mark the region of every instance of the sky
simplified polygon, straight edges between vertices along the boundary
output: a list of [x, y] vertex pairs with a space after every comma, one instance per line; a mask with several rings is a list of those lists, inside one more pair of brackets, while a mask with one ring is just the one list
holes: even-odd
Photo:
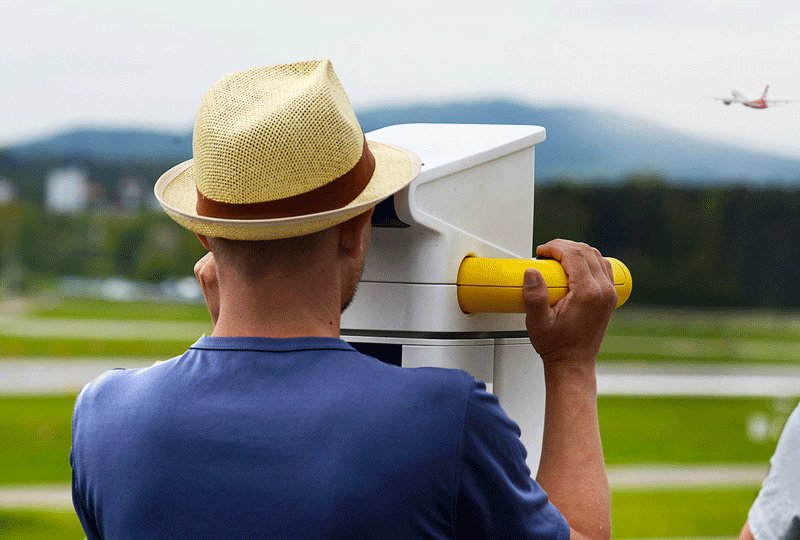
[[767, 83], [773, 99], [800, 99], [800, 2], [789, 0], [765, 2], [708, 0], [662, 1], [495, 0], [491, 1], [407, 0], [400, 2], [295, 0], [286, 2], [229, 0], [224, 2], [140, 0], [0, 0], [0, 145], [12, 144], [80, 126], [141, 127], [183, 131], [191, 128], [200, 98], [213, 81], [225, 74], [250, 67], [317, 58], [330, 58], [356, 109], [391, 104], [505, 97], [540, 106], [576, 106], [614, 111], [649, 120], [711, 140], [800, 158], [800, 103], [764, 110], [722, 105], [703, 96], [727, 96], [734, 87], [756, 99]]

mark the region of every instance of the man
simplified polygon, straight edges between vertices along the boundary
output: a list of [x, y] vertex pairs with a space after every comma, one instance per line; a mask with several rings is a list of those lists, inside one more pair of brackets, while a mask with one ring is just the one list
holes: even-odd
[[170, 169], [156, 184], [156, 195], [171, 218], [196, 233], [210, 252], [195, 266], [214, 324], [213, 335], [199, 340], [182, 356], [143, 370], [114, 370], [89, 383], [77, 399], [73, 421], [73, 501], [88, 538], [608, 538], [610, 529], [609, 498], [598, 430], [594, 362], [616, 299], [608, 263], [590, 246], [559, 240], [538, 247], [537, 254], [560, 259], [569, 277], [569, 294], [550, 308], [545, 284], [537, 271], [527, 271], [523, 291], [529, 337], [543, 359], [547, 392], [543, 450], [536, 483], [531, 480], [518, 430], [483, 384], [460, 370], [402, 369], [361, 354], [339, 339], [340, 314], [354, 295], [370, 239], [372, 207], [409, 183], [419, 171], [419, 159], [409, 152], [365, 139], [329, 61], [274, 66], [236, 73], [217, 82], [203, 99], [194, 128], [194, 160]]
[[787, 420], [771, 460], [769, 472], [763, 483], [758, 495], [749, 511], [748, 518], [740, 534], [740, 540], [785, 540], [800, 539], [800, 405], [798, 405]]

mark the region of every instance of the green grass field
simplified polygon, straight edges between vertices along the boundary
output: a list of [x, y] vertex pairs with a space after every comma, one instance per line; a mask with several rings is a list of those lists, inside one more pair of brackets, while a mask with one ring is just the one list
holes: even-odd
[[94, 299], [43, 297], [32, 300], [26, 312], [26, 316], [34, 318], [51, 319], [55, 318], [78, 319], [181, 321], [204, 322], [209, 320], [209, 314], [204, 304], [180, 304], [157, 302], [123, 302]]
[[690, 337], [740, 339], [765, 339], [773, 341], [800, 341], [800, 313], [779, 311], [733, 310], [729, 311], [723, 310], [713, 311], [647, 308], [626, 305], [614, 313], [609, 330], [618, 335], [635, 335], [653, 337]]
[[[689, 464], [712, 463], [766, 463], [774, 450], [777, 434], [798, 400], [750, 398], [616, 397], [602, 396], [598, 400], [598, 406], [605, 459], [609, 465], [640, 463]], [[748, 421], [755, 415], [767, 419], [778, 428], [772, 430], [773, 434], [757, 442], [748, 437]]]
[[75, 338], [48, 338], [0, 335], [0, 354], [4, 359], [45, 357], [52, 358], [105, 358], [114, 357], [167, 359], [181, 354], [200, 336], [188, 337], [181, 337], [175, 340], [163, 340], [129, 339]]
[[601, 362], [632, 361], [779, 364], [800, 364], [800, 315], [778, 312], [707, 312], [630, 309], [626, 306], [615, 313], [610, 324], [599, 358]]
[[757, 493], [757, 489], [701, 489], [697, 490], [665, 491], [612, 491], [612, 526], [613, 538], [679, 538], [707, 536], [736, 538], [746, 518], [748, 510]]
[[70, 469], [68, 459], [71, 440], [71, 418], [74, 401], [74, 395], [60, 397], [0, 397], [0, 473], [0, 484], [68, 483], [70, 479]]
[[67, 510], [61, 511], [14, 510], [6, 510], [0, 509], [0, 540], [42, 540], [65, 539], [80, 539], [85, 536], [77, 518], [73, 512]]

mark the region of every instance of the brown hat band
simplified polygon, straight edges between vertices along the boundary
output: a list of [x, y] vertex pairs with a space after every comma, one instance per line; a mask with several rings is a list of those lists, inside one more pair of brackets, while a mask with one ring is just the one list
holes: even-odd
[[228, 203], [215, 201], [206, 197], [197, 189], [196, 212], [202, 216], [227, 219], [271, 219], [313, 214], [341, 208], [353, 201], [365, 188], [369, 182], [375, 169], [375, 159], [364, 138], [362, 155], [351, 169], [339, 177], [313, 190], [286, 198], [254, 203]]

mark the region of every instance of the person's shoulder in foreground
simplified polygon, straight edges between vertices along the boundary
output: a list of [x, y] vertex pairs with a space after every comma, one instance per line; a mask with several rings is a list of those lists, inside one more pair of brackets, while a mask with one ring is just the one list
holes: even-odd
[[530, 476], [518, 430], [483, 384], [461, 371], [431, 368], [401, 369], [358, 353], [343, 341], [330, 338], [271, 339], [202, 337], [184, 356], [141, 370], [113, 370], [88, 385], [77, 400], [74, 418], [73, 464], [75, 504], [85, 528], [100, 537], [325, 537], [369, 537], [379, 530], [382, 537], [475, 538], [569, 538], [568, 525]]
[[772, 540], [800, 539], [800, 405], [798, 405], [787, 421], [770, 462], [770, 470], [763, 482], [761, 489], [749, 512], [747, 521], [740, 536], [741, 539]]

